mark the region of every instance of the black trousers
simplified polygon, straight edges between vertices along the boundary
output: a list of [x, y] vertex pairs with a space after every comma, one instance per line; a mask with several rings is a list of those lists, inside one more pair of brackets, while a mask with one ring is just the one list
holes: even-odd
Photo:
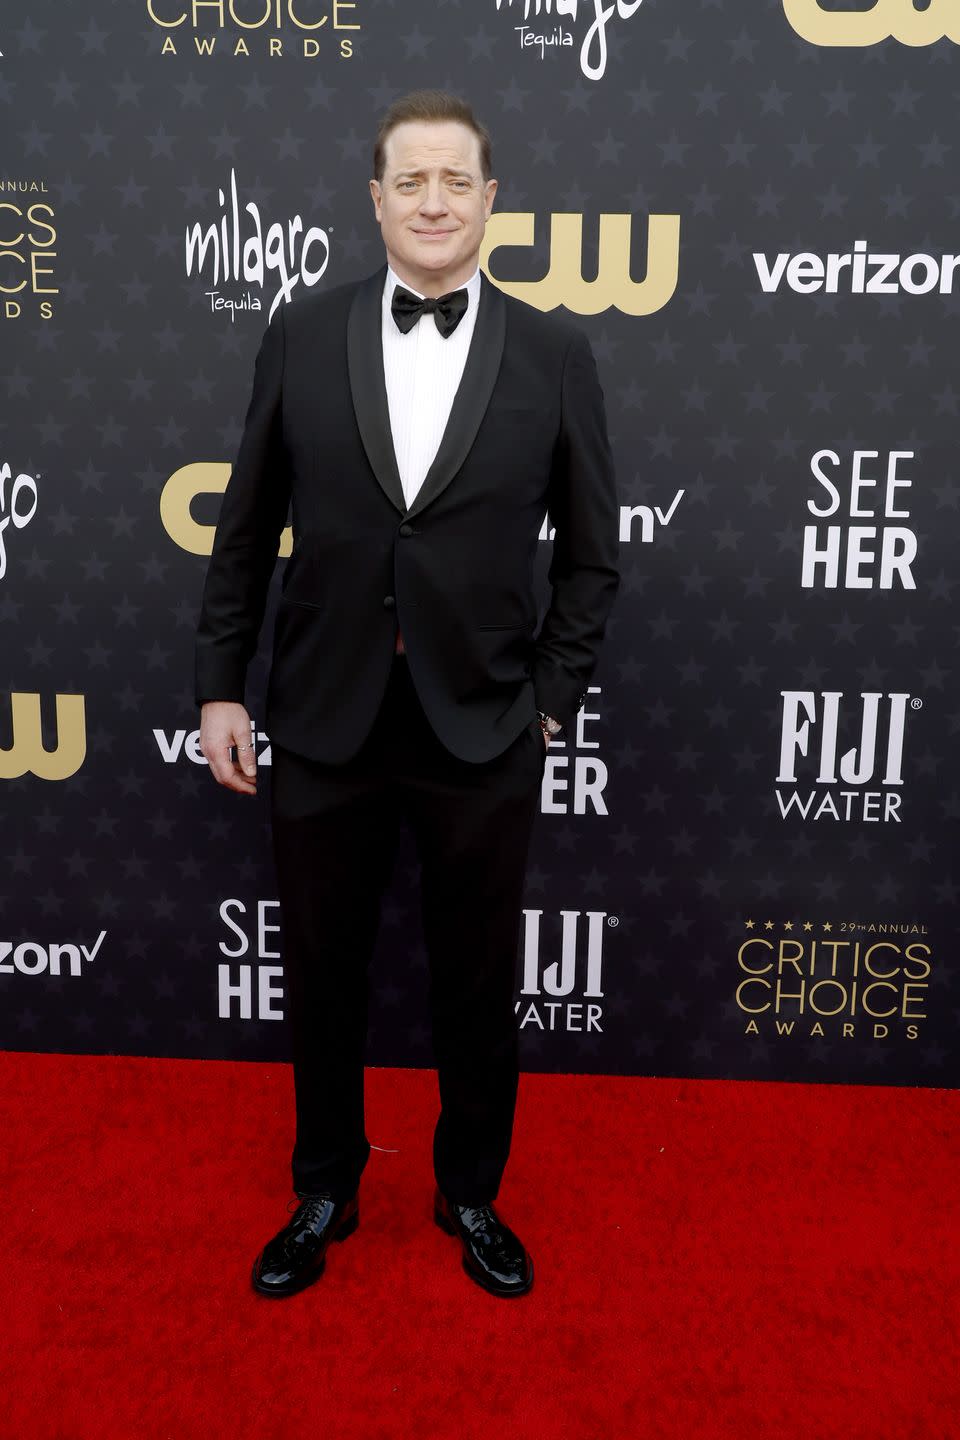
[[535, 719], [500, 756], [481, 765], [458, 760], [437, 740], [419, 704], [404, 655], [397, 655], [375, 727], [356, 757], [345, 765], [327, 766], [275, 748], [272, 767], [272, 822], [296, 1095], [296, 1134], [292, 1157], [293, 1188], [300, 1196], [326, 1190], [339, 1200], [353, 1195], [370, 1152], [364, 1124], [364, 1067], [368, 1011], [368, 968], [378, 929], [381, 900], [393, 867], [401, 820], [413, 830], [421, 868], [421, 905], [429, 968], [431, 1025], [441, 1104], [433, 1145], [435, 1180], [451, 1203], [490, 1204], [497, 1194], [510, 1147], [518, 1082], [518, 1045], [514, 995], [523, 880], [547, 749]]

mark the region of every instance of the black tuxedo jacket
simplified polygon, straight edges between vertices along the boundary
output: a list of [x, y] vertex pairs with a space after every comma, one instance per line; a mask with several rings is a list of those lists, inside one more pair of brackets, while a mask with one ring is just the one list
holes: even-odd
[[[436, 458], [409, 510], [405, 506], [391, 437], [382, 358], [381, 311], [385, 266], [369, 278], [279, 306], [262, 339], [242, 440], [223, 501], [203, 595], [196, 659], [196, 700], [244, 700], [246, 668], [255, 648], [281, 532], [291, 506], [294, 541], [279, 600], [265, 721], [273, 743], [327, 764], [353, 757], [370, 731], [386, 687], [399, 624], [418, 697], [440, 741], [460, 759], [481, 763], [502, 752], [541, 709], [568, 723], [583, 701], [618, 584], [618, 507], [602, 395], [586, 336], [567, 322], [504, 295], [482, 275], [478, 314], [465, 368]], [[549, 574], [553, 596], [539, 629], [532, 575], [545, 510], [556, 531]]]

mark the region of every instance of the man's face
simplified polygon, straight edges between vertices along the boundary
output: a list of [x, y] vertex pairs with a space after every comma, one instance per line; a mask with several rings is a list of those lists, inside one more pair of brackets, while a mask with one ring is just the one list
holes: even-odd
[[482, 179], [478, 139], [470, 129], [458, 122], [418, 122], [403, 123], [390, 132], [385, 145], [385, 167], [382, 183], [370, 180], [370, 189], [389, 261], [398, 274], [422, 293], [436, 295], [462, 284], [475, 270], [487, 218], [490, 214], [498, 182]]

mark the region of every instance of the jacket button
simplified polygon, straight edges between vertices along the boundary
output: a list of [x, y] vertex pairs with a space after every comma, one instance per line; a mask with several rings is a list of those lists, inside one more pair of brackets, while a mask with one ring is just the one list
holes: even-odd
[[412, 526], [404, 522], [399, 528], [399, 535], [405, 538], [411, 536], [414, 532]]
[[396, 604], [395, 597], [392, 595], [386, 595], [383, 600], [383, 608], [389, 610], [395, 609]]

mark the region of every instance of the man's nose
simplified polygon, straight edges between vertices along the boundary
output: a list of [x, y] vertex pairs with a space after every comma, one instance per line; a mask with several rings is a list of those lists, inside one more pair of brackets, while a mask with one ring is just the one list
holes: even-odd
[[420, 208], [425, 214], [435, 215], [443, 213], [446, 209], [446, 201], [441, 181], [429, 182], [423, 197]]

